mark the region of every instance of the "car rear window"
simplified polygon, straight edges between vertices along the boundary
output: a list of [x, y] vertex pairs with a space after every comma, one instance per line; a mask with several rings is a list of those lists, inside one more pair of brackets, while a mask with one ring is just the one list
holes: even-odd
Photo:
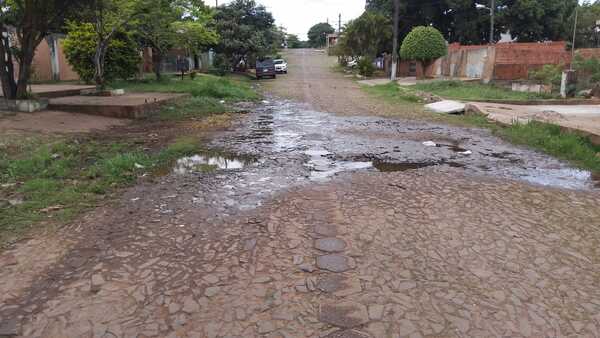
[[261, 62], [258, 62], [259, 67], [260, 66], [265, 67], [273, 66], [274, 64], [272, 60], [265, 60]]

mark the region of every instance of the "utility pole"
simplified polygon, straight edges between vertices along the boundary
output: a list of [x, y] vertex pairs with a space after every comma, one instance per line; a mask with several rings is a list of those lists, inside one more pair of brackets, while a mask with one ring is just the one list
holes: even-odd
[[575, 9], [575, 17], [573, 31], [572, 49], [571, 54], [572, 58], [571, 59], [571, 63], [570, 70], [573, 70], [573, 65], [575, 58], [576, 37], [576, 33], [578, 20], [578, 9], [579, 5], [577, 5], [577, 7]]
[[398, 63], [398, 58], [399, 54], [398, 49], [399, 25], [399, 11], [400, 5], [399, 0], [394, 0], [394, 13], [393, 26], [394, 24], [393, 31], [393, 44], [392, 59], [391, 76], [391, 80], [394, 81], [396, 80], [397, 71]]
[[338, 30], [338, 34], [341, 34], [341, 14], [340, 12], [339, 17]]
[[215, 0], [215, 7], [218, 7], [218, 0]]
[[491, 13], [490, 26], [490, 33], [489, 44], [492, 45], [494, 44], [494, 35], [495, 15], [495, 0], [491, 0], [490, 13]]

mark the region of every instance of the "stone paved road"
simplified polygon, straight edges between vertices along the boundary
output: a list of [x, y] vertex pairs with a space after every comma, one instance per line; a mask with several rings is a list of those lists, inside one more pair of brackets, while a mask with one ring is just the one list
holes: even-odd
[[[238, 130], [214, 142], [261, 157], [258, 162], [224, 159], [226, 169], [211, 174], [180, 171], [128, 190], [117, 204], [96, 210], [53, 236], [32, 239], [0, 255], [0, 335], [15, 333], [23, 337], [477, 337], [600, 337], [600, 194], [594, 189], [559, 189], [477, 172], [458, 166], [433, 166], [384, 173], [370, 169], [339, 173], [331, 177], [311, 177], [317, 167], [337, 159], [312, 148], [293, 150], [303, 144], [290, 142], [298, 136], [269, 119], [279, 119], [260, 110], [241, 122]], [[473, 143], [514, 152], [522, 160], [506, 166], [530, 168], [530, 163], [558, 166], [553, 160], [517, 149], [473, 131]], [[352, 134], [361, 144], [348, 147], [386, 147], [381, 138], [404, 145], [405, 132], [372, 134], [374, 122]], [[332, 126], [319, 134], [301, 124], [312, 146], [319, 145], [337, 153], [339, 144], [323, 141], [335, 133]], [[349, 98], [358, 95], [358, 87], [335, 74], [319, 85], [346, 85]], [[323, 64], [322, 56], [294, 55], [307, 70], [312, 62]], [[281, 89], [307, 85], [301, 78], [280, 79]], [[327, 111], [309, 98], [323, 94], [323, 87], [316, 87], [319, 92], [299, 99]], [[247, 129], [246, 120], [255, 125], [271, 125], [270, 129]], [[430, 133], [454, 131], [423, 126]], [[332, 113], [346, 105], [341, 101], [331, 105]], [[446, 156], [444, 148], [426, 156]], [[297, 118], [311, 121], [313, 114], [301, 114]], [[374, 101], [362, 107], [377, 107]]]

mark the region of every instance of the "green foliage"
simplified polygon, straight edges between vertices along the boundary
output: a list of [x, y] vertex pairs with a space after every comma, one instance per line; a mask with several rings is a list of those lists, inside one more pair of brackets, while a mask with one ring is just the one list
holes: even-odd
[[596, 21], [600, 19], [600, 1], [596, 1], [594, 2], [585, 2], [581, 4], [578, 13], [578, 21], [576, 39], [576, 48], [595, 48], [600, 47], [600, 33], [598, 35]]
[[400, 54], [403, 59], [410, 60], [416, 60], [424, 62], [429, 62], [434, 60], [447, 54], [447, 46], [443, 36], [436, 28], [421, 26], [419, 27], [415, 27], [406, 37], [401, 45]]
[[288, 34], [287, 37], [288, 48], [294, 49], [305, 48], [307, 47], [307, 42], [303, 41], [300, 40], [297, 35], [293, 34]]
[[[408, 34], [410, 29], [417, 26], [435, 26], [443, 33], [447, 41], [465, 44], [480, 44], [489, 42], [489, 9], [475, 6], [479, 4], [489, 6], [491, 1], [451, 0], [436, 0], [434, 4], [417, 0], [400, 0], [400, 20], [401, 24], [400, 41]], [[496, 0], [496, 17], [495, 42], [499, 39], [501, 33], [509, 31], [515, 35], [520, 42], [552, 40], [556, 41], [569, 39], [572, 33], [574, 8], [577, 4], [578, 0]], [[392, 0], [367, 0], [366, 8], [370, 11], [376, 11], [391, 18], [393, 11]], [[585, 13], [589, 7], [585, 7], [579, 13], [584, 16], [588, 16], [595, 21], [598, 17], [597, 13]]]
[[335, 30], [330, 24], [326, 23], [318, 23], [310, 28], [308, 34], [308, 43], [310, 47], [315, 48], [324, 47], [326, 44], [326, 36], [335, 32]]
[[595, 84], [600, 83], [600, 59], [595, 57], [587, 58], [583, 58], [581, 55], [577, 54], [573, 63], [574, 69], [578, 70], [578, 78], [583, 86], [587, 86]]
[[392, 50], [391, 43], [393, 32], [393, 26], [391, 20], [382, 14], [366, 11], [358, 18], [352, 21], [347, 25], [341, 38], [336, 48], [336, 55], [353, 56], [367, 56], [373, 58], [384, 52]]
[[593, 145], [587, 137], [583, 137], [572, 133], [562, 131], [560, 126], [534, 121], [527, 124], [514, 124], [509, 127], [497, 129], [496, 133], [514, 143], [526, 145], [543, 151], [549, 154], [568, 161], [582, 168], [591, 170], [597, 173], [600, 172], [600, 158], [595, 155], [600, 152], [600, 147]]
[[532, 70], [529, 75], [529, 78], [546, 85], [551, 85], [560, 87], [561, 80], [562, 76], [562, 67], [558, 65], [544, 65], [543, 67], [537, 70]]
[[188, 93], [195, 97], [206, 97], [218, 99], [239, 100], [252, 100], [258, 98], [256, 92], [252, 89], [248, 83], [232, 80], [225, 78], [209, 75], [200, 75], [193, 80], [186, 78], [182, 81], [180, 77], [165, 78], [159, 81], [152, 80], [134, 81], [121, 81], [113, 83], [113, 87], [125, 88], [127, 91], [140, 92], [160, 92], [183, 93]]
[[363, 57], [359, 60], [358, 65], [358, 69], [360, 74], [367, 77], [371, 77], [374, 73], [375, 69], [375, 67], [373, 63], [374, 62], [372, 58], [368, 57]]
[[[93, 60], [96, 50], [96, 35], [93, 25], [89, 23], [77, 24], [79, 23], [69, 23], [68, 28], [69, 32], [64, 42], [64, 49], [67, 59], [74, 69], [84, 81], [90, 82], [94, 79], [95, 67]], [[108, 48], [105, 65], [106, 69], [105, 77], [109, 80], [118, 79], [127, 79], [132, 77], [138, 72], [138, 66], [141, 61], [136, 45], [130, 37], [125, 33], [119, 31], [111, 41]]]
[[50, 141], [39, 139], [23, 144], [11, 144], [14, 151], [8, 152], [4, 151], [0, 159], [0, 183], [12, 186], [9, 191], [3, 190], [1, 192], [23, 197], [23, 203], [15, 206], [0, 206], [0, 246], [6, 239], [17, 237], [43, 220], [49, 220], [49, 214], [42, 210], [51, 207], [57, 207], [50, 216], [58, 222], [67, 222], [81, 212], [93, 206], [102, 200], [104, 195], [134, 183], [141, 174], [158, 170], [179, 157], [193, 154], [199, 150], [199, 143], [192, 139], [180, 139], [158, 152], [148, 153], [134, 143], [104, 141], [92, 139], [84, 140], [74, 138]]
[[279, 38], [274, 25], [274, 19], [271, 13], [262, 5], [257, 5], [254, 0], [234, 0], [226, 5], [218, 7], [214, 17], [216, 30], [220, 37], [220, 41], [215, 48], [216, 52], [223, 55], [227, 59], [229, 64], [235, 67], [242, 61], [248, 62], [252, 59], [259, 58], [275, 52], [274, 47]]

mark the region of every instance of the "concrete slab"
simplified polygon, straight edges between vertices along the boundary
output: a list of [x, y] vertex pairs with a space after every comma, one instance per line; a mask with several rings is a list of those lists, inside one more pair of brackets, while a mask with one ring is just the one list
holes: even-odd
[[600, 105], [520, 105], [489, 103], [470, 102], [469, 106], [493, 120], [506, 124], [511, 124], [515, 122], [520, 122], [524, 123], [534, 120], [555, 124], [566, 128], [572, 131], [579, 132], [590, 137], [591, 141], [596, 144], [600, 144]]
[[465, 111], [465, 104], [458, 101], [446, 100], [441, 101], [425, 105], [425, 109], [436, 113], [445, 114], [454, 114], [461, 113]]
[[[46, 98], [54, 98], [68, 96], [80, 95], [81, 91], [88, 90], [92, 90], [96, 87], [92, 85], [66, 84], [34, 84], [30, 86], [32, 93], [39, 97]], [[0, 87], [0, 96], [3, 96], [3, 93]]]
[[127, 93], [121, 96], [73, 96], [50, 99], [49, 109], [54, 110], [80, 113], [121, 118], [130, 118], [132, 119], [145, 117], [147, 114], [157, 110], [163, 105], [189, 96], [189, 94], [161, 93], [148, 92], [150, 93]]
[[370, 86], [372, 87], [378, 85], [384, 85], [389, 83], [392, 81], [388, 78], [380, 78], [378, 79], [361, 80], [357, 82], [360, 84]]
[[105, 130], [115, 126], [119, 126], [129, 124], [129, 120], [83, 114], [54, 111], [43, 111], [34, 113], [19, 113], [12, 116], [7, 116], [0, 119], [0, 134], [40, 133], [44, 134], [61, 133], [73, 133], [90, 132], [96, 130]]

